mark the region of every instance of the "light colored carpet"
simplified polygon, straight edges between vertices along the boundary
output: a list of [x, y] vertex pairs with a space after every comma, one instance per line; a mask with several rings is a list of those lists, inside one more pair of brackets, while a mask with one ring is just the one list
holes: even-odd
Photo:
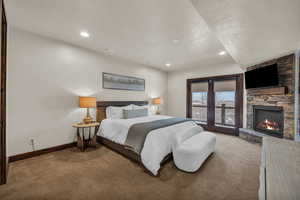
[[48, 154], [33, 158], [12, 163], [10, 166], [8, 184], [0, 186], [0, 200], [34, 200], [75, 199], [128, 200], [141, 200], [145, 199], [174, 200], [206, 200], [210, 199], [215, 200], [227, 199], [229, 200], [258, 199], [259, 182], [260, 145], [249, 143], [237, 137], [217, 134], [217, 142], [216, 151], [205, 163], [198, 172], [191, 174], [182, 172], [176, 169], [172, 161], [163, 166], [159, 177], [153, 177], [143, 171], [143, 169], [133, 162], [114, 152], [104, 147], [100, 147], [95, 150], [92, 149], [86, 152], [80, 152], [77, 148], [73, 148]]

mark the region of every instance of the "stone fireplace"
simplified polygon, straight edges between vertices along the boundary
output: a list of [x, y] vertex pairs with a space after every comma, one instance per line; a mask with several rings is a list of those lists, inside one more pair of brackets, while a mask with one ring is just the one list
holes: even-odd
[[283, 136], [284, 124], [283, 107], [277, 106], [264, 106], [254, 105], [253, 108], [253, 130], [258, 131], [271, 136], [282, 138]]
[[267, 135], [289, 139], [294, 139], [294, 112], [295, 90], [295, 55], [291, 54], [256, 65], [247, 68], [247, 70], [251, 70], [277, 63], [278, 67], [279, 80], [280, 86], [273, 88], [263, 88], [249, 89], [246, 91], [247, 97], [246, 101], [247, 105], [247, 123], [245, 128], [240, 129], [240, 136], [247, 139], [249, 134], [257, 136], [261, 138], [262, 136]]

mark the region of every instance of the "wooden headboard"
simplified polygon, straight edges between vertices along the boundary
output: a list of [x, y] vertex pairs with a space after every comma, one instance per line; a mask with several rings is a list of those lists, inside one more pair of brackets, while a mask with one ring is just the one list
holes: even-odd
[[126, 106], [132, 104], [141, 106], [143, 105], [147, 105], [148, 103], [148, 101], [97, 101], [97, 109], [96, 120], [97, 122], [101, 122], [104, 119], [106, 119], [106, 108], [109, 106]]

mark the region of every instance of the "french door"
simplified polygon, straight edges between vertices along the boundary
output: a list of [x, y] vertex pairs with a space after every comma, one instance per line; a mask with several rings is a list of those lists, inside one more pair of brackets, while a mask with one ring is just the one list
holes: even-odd
[[223, 76], [189, 79], [187, 81], [187, 117], [193, 119], [202, 126], [206, 129], [211, 131], [215, 131], [238, 135], [238, 129], [242, 127], [243, 105], [243, 74], [235, 74], [233, 75], [229, 75]]

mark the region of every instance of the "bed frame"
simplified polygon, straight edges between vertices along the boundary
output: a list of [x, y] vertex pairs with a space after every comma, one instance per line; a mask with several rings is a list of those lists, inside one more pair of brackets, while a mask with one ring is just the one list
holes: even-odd
[[[142, 166], [149, 172], [142, 164], [140, 155], [133, 151], [128, 148], [124, 145], [119, 144], [100, 136], [97, 136], [97, 142], [104, 145], [109, 148], [128, 158], [133, 161], [136, 162]], [[148, 103], [148, 101], [98, 101], [97, 104], [97, 111], [96, 118], [97, 122], [100, 122], [104, 119], [106, 119], [106, 108], [109, 106], [126, 106], [132, 104], [141, 106], [149, 104]], [[163, 160], [161, 163], [162, 164], [166, 163], [167, 161], [171, 160], [172, 156], [171, 154], [168, 154]]]

